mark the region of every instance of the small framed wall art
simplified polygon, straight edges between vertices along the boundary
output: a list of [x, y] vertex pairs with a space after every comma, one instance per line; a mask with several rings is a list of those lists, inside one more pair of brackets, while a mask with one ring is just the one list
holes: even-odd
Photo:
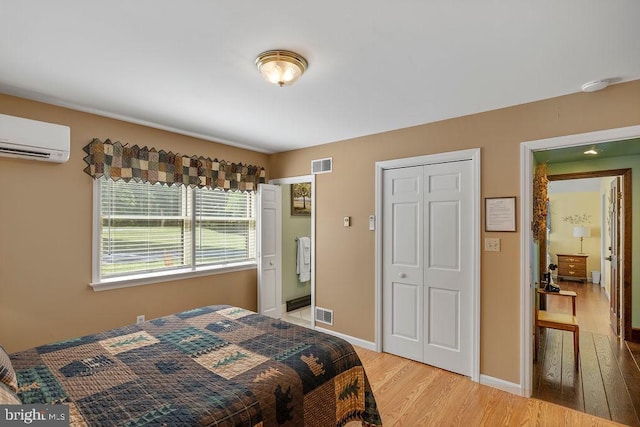
[[485, 232], [516, 232], [516, 196], [511, 197], [491, 197], [485, 198]]
[[291, 184], [291, 216], [311, 216], [311, 182], [301, 183]]

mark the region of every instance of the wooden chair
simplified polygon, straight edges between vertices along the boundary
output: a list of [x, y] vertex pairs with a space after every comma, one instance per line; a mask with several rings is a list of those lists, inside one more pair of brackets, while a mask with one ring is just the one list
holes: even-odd
[[[575, 363], [576, 370], [578, 368], [579, 354], [579, 326], [576, 317], [576, 292], [572, 291], [546, 292], [544, 289], [536, 288], [537, 294], [535, 309], [535, 317], [536, 321], [535, 334], [535, 356], [537, 356], [540, 339], [540, 332], [539, 328], [549, 328], [573, 332], [573, 338]], [[547, 295], [547, 299], [551, 296], [566, 297], [572, 299], [572, 314], [551, 312], [539, 309], [539, 295]]]

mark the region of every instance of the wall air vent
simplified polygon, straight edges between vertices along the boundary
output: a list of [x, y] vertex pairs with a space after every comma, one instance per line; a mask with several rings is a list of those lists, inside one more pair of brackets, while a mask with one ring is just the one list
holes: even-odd
[[312, 174], [328, 173], [332, 172], [332, 158], [326, 158], [320, 159], [312, 160], [311, 164], [311, 168]]
[[315, 317], [316, 322], [324, 323], [329, 325], [333, 325], [333, 311], [331, 310], [319, 307], [316, 306], [315, 311], [316, 314]]

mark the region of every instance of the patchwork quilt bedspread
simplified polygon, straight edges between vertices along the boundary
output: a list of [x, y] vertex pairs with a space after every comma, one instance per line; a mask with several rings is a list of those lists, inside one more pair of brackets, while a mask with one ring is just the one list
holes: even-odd
[[357, 419], [365, 426], [382, 425], [366, 375], [360, 360], [350, 344], [341, 339], [231, 306], [208, 306], [88, 336], [38, 347], [10, 355], [18, 379], [18, 395], [24, 403], [61, 403], [69, 405], [72, 426], [133, 426], [154, 425], [177, 426], [340, 426]]

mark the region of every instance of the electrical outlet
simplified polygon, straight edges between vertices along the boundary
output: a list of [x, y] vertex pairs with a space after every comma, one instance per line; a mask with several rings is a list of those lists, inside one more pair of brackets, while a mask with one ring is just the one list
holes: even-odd
[[136, 318], [136, 324], [139, 324], [144, 322], [145, 320], [145, 316], [144, 314], [142, 315], [138, 315]]
[[343, 223], [344, 227], [350, 227], [350, 218], [349, 216], [345, 216], [343, 219]]
[[485, 238], [484, 243], [484, 250], [487, 251], [500, 252], [500, 239], [498, 238]]

